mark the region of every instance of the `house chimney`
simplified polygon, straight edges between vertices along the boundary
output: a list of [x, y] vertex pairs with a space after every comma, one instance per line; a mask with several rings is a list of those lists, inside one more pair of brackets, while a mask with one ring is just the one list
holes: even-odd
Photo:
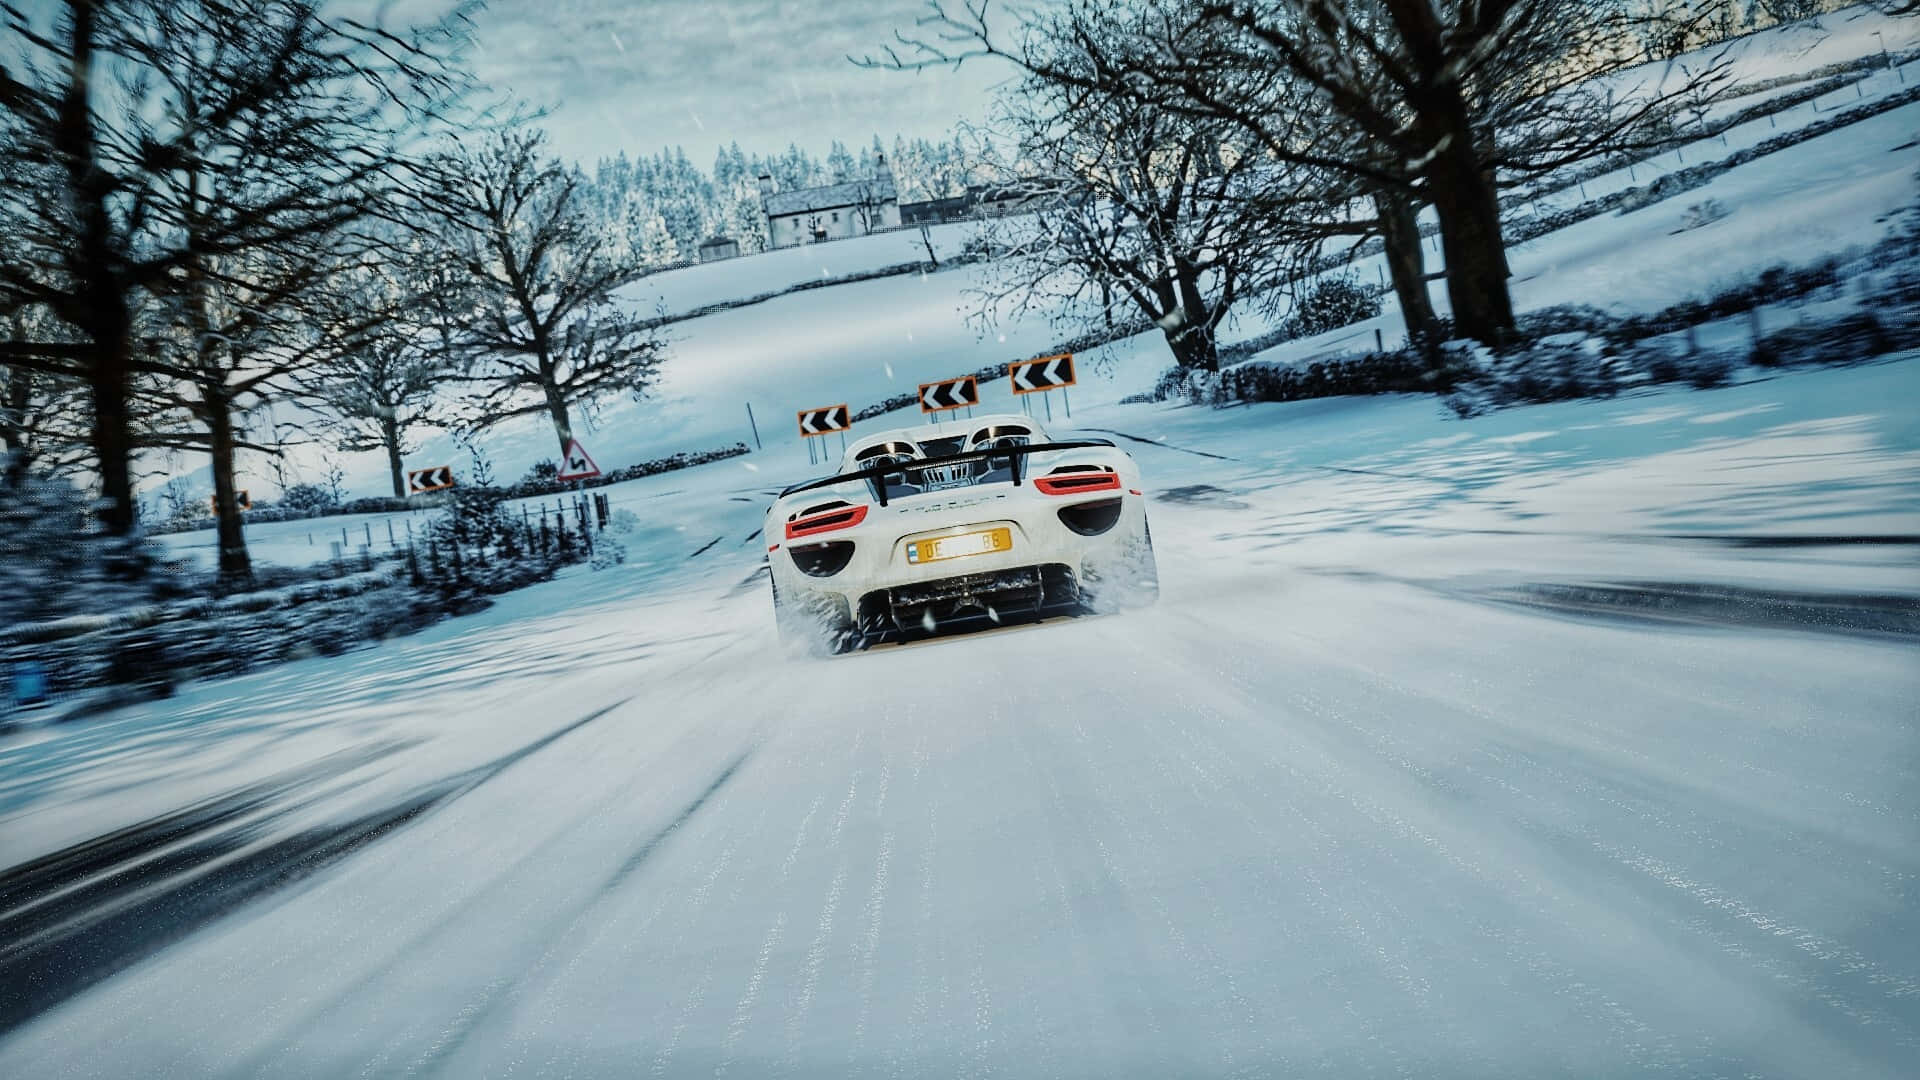
[[762, 173], [757, 179], [759, 193], [763, 201], [769, 196], [774, 193], [774, 185], [773, 180], [770, 174]]
[[886, 160], [884, 153], [875, 153], [875, 176], [877, 180], [891, 182], [893, 178], [889, 165]]

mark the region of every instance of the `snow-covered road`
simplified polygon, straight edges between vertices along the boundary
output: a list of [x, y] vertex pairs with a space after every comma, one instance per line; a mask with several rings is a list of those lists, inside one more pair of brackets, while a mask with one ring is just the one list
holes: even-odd
[[[12, 739], [0, 760], [0, 1076], [1291, 1076], [1297, 1075], [1910, 1077], [1920, 1054], [1920, 671], [1912, 631], [1920, 439], [1904, 401], [1917, 359], [1698, 392], [1520, 409], [1461, 424], [1424, 397], [1209, 410], [1113, 407], [1088, 419], [1126, 433], [1149, 473], [1165, 598], [1145, 613], [1018, 627], [819, 662], [786, 661], [775, 650], [752, 529], [766, 480], [731, 462], [648, 481], [661, 505], [706, 512], [678, 552], [508, 596], [497, 609], [373, 650], [186, 688], [174, 701]], [[1555, 588], [1627, 581], [1649, 588], [1654, 606], [1619, 606]], [[1804, 621], [1807, 591], [1841, 603]]]

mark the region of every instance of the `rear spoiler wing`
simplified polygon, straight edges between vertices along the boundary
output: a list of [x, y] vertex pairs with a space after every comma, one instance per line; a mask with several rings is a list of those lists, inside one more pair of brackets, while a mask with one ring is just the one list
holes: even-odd
[[864, 480], [874, 493], [879, 506], [888, 505], [885, 477], [897, 474], [903, 476], [912, 471], [960, 463], [987, 461], [1006, 458], [1014, 486], [1021, 485], [1025, 457], [1031, 454], [1087, 448], [1114, 448], [1116, 443], [1104, 438], [1022, 445], [918, 459], [910, 464], [887, 464], [835, 475], [801, 483], [784, 489], [778, 497], [783, 498], [793, 494]]

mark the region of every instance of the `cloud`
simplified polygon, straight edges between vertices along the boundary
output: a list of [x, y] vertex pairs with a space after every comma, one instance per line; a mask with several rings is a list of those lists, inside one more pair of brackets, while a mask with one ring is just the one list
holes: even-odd
[[717, 147], [736, 140], [749, 150], [773, 151], [793, 141], [819, 153], [832, 138], [861, 143], [875, 134], [940, 136], [959, 121], [983, 116], [990, 86], [1006, 73], [983, 63], [913, 74], [858, 69], [846, 57], [872, 52], [925, 12], [921, 0], [875, 0], [869, 3], [780, 0], [498, 0], [479, 16], [479, 74], [497, 87], [549, 108], [556, 150], [586, 160], [621, 151], [646, 153], [665, 145], [684, 145], [697, 164], [706, 165]]

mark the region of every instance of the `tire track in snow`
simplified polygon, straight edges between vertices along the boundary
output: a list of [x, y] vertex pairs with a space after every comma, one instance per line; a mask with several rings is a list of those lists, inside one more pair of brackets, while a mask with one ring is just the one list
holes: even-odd
[[[1542, 820], [1519, 819], [1516, 826], [1551, 843], [1575, 838], [1620, 868], [1676, 891], [1688, 904], [1704, 910], [1701, 916], [1684, 920], [1684, 928], [1771, 979], [1829, 1007], [1856, 1025], [1847, 1042], [1869, 1031], [1896, 1044], [1900, 1052], [1910, 1053], [1920, 1046], [1913, 1020], [1888, 1013], [1887, 1007], [1920, 998], [1920, 979], [1890, 971], [1858, 951], [1754, 906], [1660, 858], [1610, 841], [1590, 824], [1551, 825]], [[1698, 829], [1687, 830], [1669, 814], [1620, 796], [1590, 777], [1574, 776], [1537, 754], [1510, 749], [1481, 755], [1515, 763], [1505, 771], [1513, 777], [1537, 779], [1558, 795], [1577, 791], [1587, 803], [1605, 805], [1658, 834], [1680, 833], [1699, 843], [1710, 842], [1710, 835]], [[1657, 775], [1660, 763], [1656, 757], [1627, 740], [1618, 730], [1591, 720], [1578, 726], [1597, 745]], [[1540, 806], [1568, 809], [1565, 803], [1545, 801], [1506, 778], [1469, 767], [1465, 771], [1485, 783]], [[1476, 704], [1448, 703], [1497, 731], [1510, 726]], [[1779, 953], [1781, 942], [1819, 961], [1823, 970], [1810, 973]], [[1430, 784], [1433, 776], [1402, 757], [1382, 751], [1380, 756]], [[1376, 684], [1410, 697], [1413, 689], [1374, 672]], [[1353, 726], [1376, 747], [1388, 744], [1387, 735]], [[1664, 697], [1675, 696], [1668, 687], [1640, 678], [1639, 685]], [[1866, 983], [1850, 993], [1846, 983]], [[1733, 925], [1711, 926], [1711, 917]], [[1831, 798], [1841, 793], [1820, 787]]]
[[[1698, 913], [1683, 919], [1684, 928], [1772, 980], [1826, 1006], [1855, 1024], [1850, 1040], [1871, 1032], [1909, 1054], [1920, 1047], [1912, 1018], [1888, 1013], [1889, 1007], [1920, 1013], [1909, 1003], [1920, 999], [1920, 980], [1888, 970], [1864, 954], [1756, 906], [1655, 855], [1611, 841], [1590, 825], [1551, 826], [1538, 820], [1523, 827], [1550, 840], [1576, 839], [1627, 872], [1653, 881]], [[1606, 798], [1587, 780], [1571, 776], [1551, 763], [1528, 753], [1510, 752], [1514, 776], [1536, 775], [1555, 792], [1581, 790], [1660, 831], [1673, 831], [1671, 823], [1623, 800]], [[1504, 782], [1499, 786], [1536, 805], [1546, 805], [1537, 794]], [[1819, 961], [1820, 970], [1808, 971], [1785, 949]]]
[[[784, 936], [788, 918], [784, 905], [776, 914], [773, 922], [764, 933], [752, 972], [736, 1006], [735, 1013], [721, 1049], [721, 1060], [715, 1071], [715, 1077], [724, 1076], [734, 1064], [739, 1045], [746, 1033], [769, 969], [772, 954]], [[782, 863], [774, 890], [777, 895], [783, 896], [792, 871], [804, 846], [811, 824], [824, 801], [824, 796], [816, 795], [801, 820], [792, 843]]]
[[[885, 902], [893, 838], [892, 830], [883, 830], [876, 856], [875, 870], [865, 909], [866, 929], [858, 949], [858, 1008], [848, 1064], [855, 1064], [865, 1049], [866, 1032], [875, 978], [875, 966]], [[883, 761], [872, 812], [875, 822], [885, 822], [885, 808], [891, 776], [891, 762]]]
[[859, 948], [858, 1009], [849, 1056], [850, 1066], [858, 1063], [865, 1050], [867, 1029], [875, 977], [875, 961], [879, 944], [893, 842], [891, 830], [883, 832], [876, 858], [875, 871], [866, 906], [867, 926]]
[[[1119, 966], [1130, 976], [1122, 983], [1133, 991], [1134, 1006], [1144, 1019], [1145, 1045], [1156, 1052], [1150, 1069], [1157, 1075], [1173, 1076], [1180, 1071], [1167, 1042], [1168, 1026], [1162, 1015], [1164, 1010], [1145, 986], [1155, 966], [1142, 950], [1147, 928], [1139, 919], [1142, 889], [1108, 842], [1105, 830], [1095, 827], [1096, 809], [1125, 805], [1114, 789], [1111, 769], [1096, 767], [1098, 745], [1084, 722], [1084, 713], [1071, 707], [1071, 701], [1062, 696], [1060, 715], [1070, 717], [1068, 734], [1078, 754], [1058, 756], [1054, 759], [1086, 763], [1086, 796], [1068, 800], [1061, 784], [1062, 769], [1058, 766], [1043, 771], [1055, 817], [1071, 832], [1068, 847], [1098, 855], [1098, 875], [1116, 899], [1101, 906], [1100, 918], [1110, 922], [1121, 912], [1131, 933], [1124, 935], [1131, 952]], [[1119, 825], [1118, 815], [1108, 808], [1103, 820]], [[1080, 933], [1080, 921], [1076, 915], [1075, 930]]]
[[[798, 1068], [800, 1043], [805, 1033], [805, 1023], [818, 990], [839, 905], [849, 871], [848, 859], [843, 854], [829, 884], [803, 966], [800, 992], [785, 1022], [788, 1047], [782, 1070], [782, 1075], [790, 1075]], [[826, 842], [826, 850], [831, 853], [839, 849], [842, 834], [857, 795], [863, 771], [856, 769], [850, 778], [848, 787], [836, 811]], [[847, 758], [856, 761], [865, 736], [865, 728], [857, 732]]]
[[[709, 953], [700, 975], [684, 1000], [666, 1042], [657, 1053], [649, 1068], [650, 1074], [657, 1077], [665, 1076], [693, 1015], [703, 1003], [714, 977], [713, 956]], [[729, 868], [737, 840], [730, 836], [713, 868], [693, 894], [687, 897], [688, 912], [695, 914], [703, 912], [714, 885]], [[684, 941], [685, 931], [685, 926], [675, 942], [675, 953]]]
[[[918, 886], [916, 898], [912, 968], [912, 995], [907, 1024], [900, 1032], [888, 1064], [889, 1074], [897, 1080], [905, 1075], [903, 1063], [906, 1048], [926, 1048], [932, 989], [928, 972], [928, 963], [930, 952], [944, 976], [946, 966], [944, 944], [936, 952], [929, 943], [936, 933], [934, 920], [935, 874], [938, 831], [938, 791], [928, 798], [924, 837], [918, 864]], [[929, 761], [926, 728], [922, 729], [910, 762], [910, 777], [914, 790], [923, 790], [921, 783]]]
[[800, 993], [786, 1021], [788, 1048], [782, 1075], [792, 1075], [798, 1067], [800, 1042], [805, 1032], [805, 1022], [818, 989], [822, 970], [840, 899], [847, 877], [847, 863], [843, 859], [829, 885], [816, 926], [816, 932], [805, 959]]
[[[1312, 826], [1315, 818], [1297, 799], [1302, 793], [1318, 790], [1321, 804], [1341, 801], [1375, 826], [1416, 842], [1416, 849], [1438, 854], [1472, 881], [1490, 877], [1482, 868], [1450, 851], [1436, 836], [1416, 830], [1409, 823], [1362, 796], [1334, 782], [1332, 775], [1303, 773], [1296, 760], [1264, 744], [1258, 750], [1264, 765], [1289, 778], [1287, 783], [1268, 786], [1267, 791], [1283, 793], [1296, 820]], [[1390, 952], [1327, 891], [1315, 871], [1310, 905], [1320, 919], [1378, 965], [1380, 975], [1400, 987], [1417, 1010], [1432, 1002], [1426, 980], [1415, 977], [1408, 957]], [[1515, 940], [1502, 943], [1510, 952], [1517, 946], [1523, 948], [1528, 969], [1556, 980], [1556, 993], [1584, 1003], [1583, 1011], [1595, 1019], [1605, 1017], [1607, 1028], [1633, 1037], [1616, 1041], [1638, 1045], [1651, 1029], [1608, 996], [1585, 983], [1514, 928], [1508, 928]], [[1180, 736], [1167, 742], [1167, 752], [1191, 766], [1198, 775], [1211, 778], [1205, 767], [1192, 760], [1189, 750], [1210, 750], [1222, 769], [1245, 767], [1245, 750], [1230, 750], [1198, 727], [1184, 727]], [[1271, 715], [1273, 706], [1227, 672], [1227, 679], [1205, 685], [1212, 695], [1235, 706], [1235, 715]], [[1221, 788], [1218, 798], [1230, 803], [1266, 847], [1278, 856], [1283, 851], [1266, 828], [1258, 809], [1238, 795], [1238, 789]], [[1348, 1014], [1371, 1030], [1370, 1041], [1397, 1057], [1400, 1048], [1376, 1016], [1359, 1014], [1348, 1002]], [[1145, 649], [1123, 636], [1114, 642], [1139, 654], [1143, 661], [1179, 672], [1189, 670], [1180, 658]], [[1222, 712], [1189, 701], [1187, 713], [1225, 720]], [[1369, 847], [1376, 856], [1402, 866], [1394, 851], [1376, 842]], [[1322, 828], [1315, 829], [1318, 838], [1336, 852], [1340, 843]], [[1668, 1044], [1657, 1057], [1676, 1068], [1680, 1064]], [[1515, 895], [1533, 895], [1539, 888], [1528, 884]], [[1646, 1067], [1659, 1067], [1659, 1060], [1642, 1060]], [[1299, 863], [1295, 869], [1311, 872], [1311, 864]], [[1214, 723], [1212, 730], [1226, 730], [1227, 724]], [[1401, 1060], [1399, 1067], [1404, 1073], [1410, 1066]], [[1329, 758], [1327, 766], [1344, 770]]]
[[[1113, 869], [1115, 876], [1144, 901], [1156, 919], [1162, 940], [1173, 955], [1169, 970], [1196, 977], [1204, 972], [1218, 999], [1229, 1002], [1242, 1017], [1252, 1015], [1251, 1003], [1240, 991], [1220, 955], [1202, 942], [1195, 941], [1186, 931], [1185, 920], [1174, 912], [1162, 890], [1149, 881], [1145, 888], [1132, 889], [1131, 879], [1103, 835], [1093, 840], [1104, 862]], [[1152, 792], [1117, 794], [1107, 772], [1094, 774], [1094, 790], [1101, 803], [1109, 808], [1110, 817], [1126, 846], [1150, 863], [1158, 860], [1157, 852], [1176, 846], [1172, 837], [1164, 833], [1167, 816]], [[1230, 1076], [1240, 1071], [1240, 1056], [1228, 1036], [1232, 1026], [1216, 1013], [1207, 1016], [1216, 1025], [1206, 1040], [1218, 1055], [1218, 1069]], [[1118, 810], [1122, 807], [1133, 808], [1143, 819], [1161, 824], [1162, 836], [1151, 838], [1141, 824]], [[1122, 707], [1102, 713], [1116, 718], [1134, 715], [1132, 710]], [[1164, 754], [1156, 755], [1157, 768], [1164, 774], [1171, 775]], [[1221, 914], [1216, 902], [1210, 914], [1217, 925]], [[1109, 688], [1104, 693], [1115, 696]]]
[[[752, 745], [730, 761], [711, 782], [663, 826], [658, 829], [608, 877], [606, 881], [548, 936], [548, 941], [533, 964], [512, 984], [490, 984], [485, 993], [461, 1011], [459, 1031], [437, 1041], [435, 1050], [416, 1064], [416, 1070], [449, 1064], [467, 1036], [497, 1011], [518, 1002], [534, 982], [545, 983], [562, 943], [571, 940], [608, 899], [681, 828], [722, 791], [757, 750]], [[578, 949], [569, 954], [567, 966], [571, 968], [581, 955]]]
[[[226, 1075], [243, 1078], [273, 1072], [297, 1055], [302, 1043], [302, 1033], [312, 1029], [328, 1016], [367, 997], [376, 983], [395, 968], [391, 963], [365, 972], [298, 1020], [279, 1046], [257, 1052]], [[507, 769], [634, 700], [629, 696], [578, 718], [486, 764], [464, 771], [440, 783], [451, 786], [451, 793], [436, 805], [443, 806], [462, 798]], [[459, 916], [478, 907], [488, 890], [483, 888], [471, 892], [441, 918], [429, 924], [393, 951], [396, 957], [419, 952], [450, 931]], [[487, 885], [505, 881], [540, 856], [540, 847], [531, 849], [488, 878]], [[379, 1049], [362, 1070], [385, 1069], [385, 1062], [401, 1049], [398, 1043]], [[580, 820], [592, 819], [614, 801], [611, 795], [585, 811]]]

